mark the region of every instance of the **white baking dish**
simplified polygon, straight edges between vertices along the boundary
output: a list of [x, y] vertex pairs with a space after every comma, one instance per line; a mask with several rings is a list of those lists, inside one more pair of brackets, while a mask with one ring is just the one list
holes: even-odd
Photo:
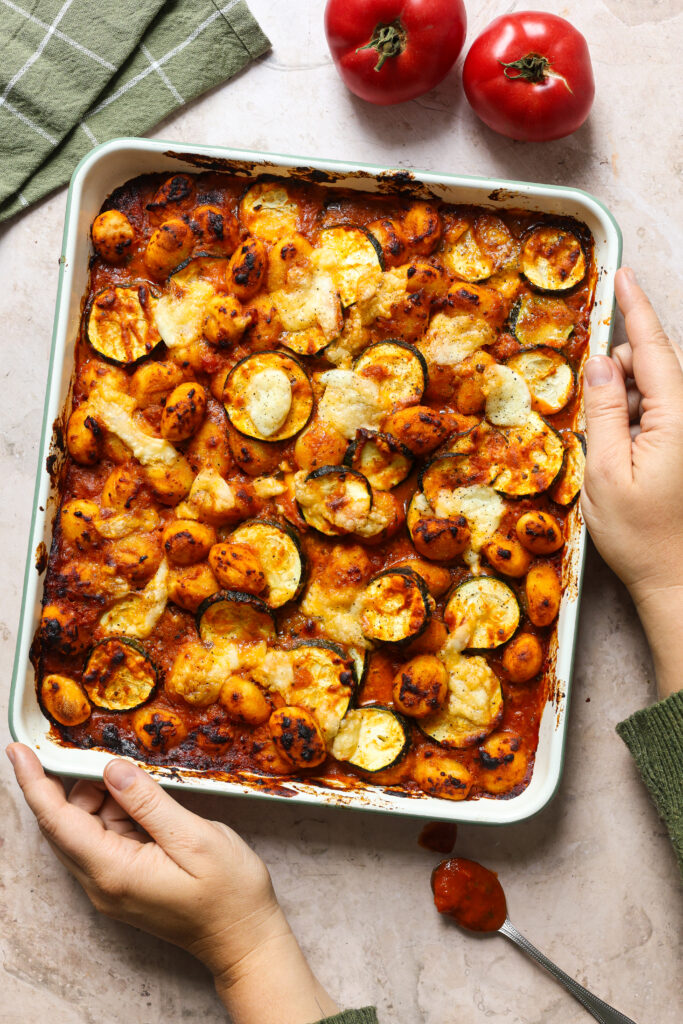
[[[54, 741], [38, 704], [29, 652], [41, 610], [42, 578], [35, 566], [37, 553], [43, 543], [49, 551], [55, 506], [47, 465], [54, 425], [67, 402], [73, 365], [73, 342], [78, 330], [81, 302], [87, 286], [90, 225], [110, 191], [141, 173], [218, 168], [253, 176], [263, 173], [310, 177], [312, 170], [331, 176], [335, 185], [373, 191], [396, 187], [427, 188], [447, 201], [483, 205], [493, 209], [514, 208], [572, 216], [586, 223], [594, 237], [598, 273], [591, 327], [591, 354], [609, 351], [613, 314], [613, 279], [621, 256], [621, 234], [609, 211], [590, 194], [570, 188], [425, 172], [400, 172], [348, 163], [197, 146], [185, 146], [141, 139], [118, 139], [95, 148], [81, 161], [72, 178], [68, 196], [51, 355], [22, 604], [10, 700], [10, 727], [13, 737], [33, 747], [46, 769], [61, 775], [98, 778], [111, 756], [108, 752], [67, 748]], [[502, 824], [522, 820], [540, 811], [554, 795], [561, 775], [586, 533], [577, 507], [570, 513], [574, 520], [564, 564], [565, 591], [558, 621], [557, 640], [551, 653], [551, 695], [543, 715], [534, 770], [530, 785], [519, 795], [504, 801], [486, 798], [458, 803], [426, 797], [410, 798], [370, 787], [353, 790], [336, 790], [288, 780], [274, 780], [273, 788], [226, 782], [184, 770], [150, 769], [164, 785], [213, 793], [240, 794], [314, 804], [318, 803], [483, 824]]]

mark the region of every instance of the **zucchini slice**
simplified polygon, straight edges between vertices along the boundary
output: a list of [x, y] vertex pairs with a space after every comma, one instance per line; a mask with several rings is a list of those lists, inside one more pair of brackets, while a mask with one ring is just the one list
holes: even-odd
[[363, 632], [367, 639], [394, 643], [401, 642], [417, 637], [427, 628], [432, 614], [433, 602], [423, 579], [410, 568], [387, 569], [375, 576], [366, 587], [363, 596], [360, 619]]
[[156, 666], [142, 645], [136, 641], [125, 637], [116, 637], [103, 640], [93, 646], [84, 667], [83, 686], [91, 703], [98, 707], [113, 711], [126, 711], [138, 707], [149, 699], [156, 688], [158, 677]]
[[314, 355], [318, 353], [339, 336], [344, 326], [343, 314], [338, 291], [331, 275], [322, 271], [312, 272], [295, 268], [289, 274], [297, 278], [295, 285], [288, 281], [288, 287], [273, 292], [271, 296], [284, 330], [280, 340], [285, 347], [300, 355]]
[[289, 193], [285, 184], [281, 181], [266, 181], [253, 184], [243, 196], [239, 205], [239, 217], [241, 222], [251, 236], [271, 241], [275, 241], [283, 236], [297, 231], [300, 212], [299, 204]]
[[390, 435], [372, 431], [361, 429], [357, 432], [356, 439], [349, 445], [343, 462], [366, 477], [372, 488], [384, 491], [390, 490], [405, 480], [410, 474], [413, 463], [413, 456], [406, 447]]
[[567, 429], [560, 432], [565, 451], [564, 463], [562, 469], [555, 482], [549, 490], [549, 495], [556, 503], [567, 506], [574, 500], [582, 488], [586, 459], [585, 440], [583, 435]]
[[350, 706], [354, 691], [355, 673], [353, 661], [339, 645], [325, 641], [303, 641], [288, 653], [291, 659], [292, 673], [292, 683], [287, 688], [287, 699], [291, 705], [303, 707], [312, 713], [320, 725], [326, 742], [329, 746]]
[[278, 608], [297, 597], [305, 583], [306, 563], [298, 537], [292, 528], [269, 520], [250, 520], [237, 527], [230, 536], [230, 540], [247, 546], [257, 554], [266, 579], [266, 588], [261, 597], [270, 608]]
[[562, 291], [570, 289], [582, 281], [586, 274], [587, 263], [583, 248], [578, 238], [571, 232], [551, 226], [543, 226], [532, 231], [525, 240], [521, 255], [521, 268], [525, 278], [531, 285], [544, 291]]
[[468, 228], [454, 243], [444, 249], [443, 256], [446, 269], [457, 277], [469, 282], [475, 282], [484, 280], [491, 276], [496, 269], [494, 260], [481, 249], [471, 229]]
[[478, 655], [470, 656], [452, 654], [443, 658], [449, 673], [447, 705], [432, 716], [417, 721], [417, 725], [425, 734], [438, 743], [449, 748], [461, 748], [475, 745], [496, 728], [503, 714], [503, 698], [500, 681], [484, 657]]
[[369, 705], [362, 708], [352, 710], [347, 713], [333, 742], [331, 752], [335, 758], [365, 772], [373, 773], [387, 769], [397, 764], [406, 753], [410, 745], [409, 731], [405, 720], [395, 712], [380, 705]]
[[205, 257], [195, 257], [176, 270], [168, 280], [165, 292], [156, 304], [155, 311], [156, 326], [166, 346], [171, 349], [194, 344], [202, 337], [208, 302], [218, 293], [218, 284], [224, 281], [228, 262], [224, 259]]
[[388, 410], [392, 410], [420, 403], [428, 382], [428, 369], [424, 356], [413, 345], [397, 340], [391, 340], [374, 343], [368, 346], [356, 360], [353, 369], [357, 375], [372, 381], [378, 386], [380, 404]]
[[239, 642], [252, 642], [275, 638], [275, 626], [271, 610], [260, 598], [245, 592], [224, 590], [211, 595], [200, 604], [196, 614], [197, 627], [202, 640], [207, 643], [230, 639]]
[[128, 365], [149, 354], [162, 339], [155, 323], [155, 307], [157, 303], [146, 284], [134, 284], [126, 286], [109, 287], [98, 293], [93, 300], [89, 315], [87, 331], [90, 344], [99, 354], [119, 364]]
[[574, 373], [566, 358], [554, 349], [545, 347], [540, 347], [525, 350], [511, 357], [505, 364], [525, 379], [530, 392], [533, 410], [545, 415], [552, 415], [564, 408], [574, 394], [575, 382]]
[[355, 679], [355, 689], [358, 693], [366, 681], [369, 668], [370, 658], [370, 652], [366, 649], [351, 647], [347, 651], [353, 663]]
[[492, 485], [498, 492], [513, 498], [531, 496], [548, 490], [558, 477], [562, 469], [565, 455], [565, 449], [560, 435], [535, 412], [531, 412], [528, 419], [523, 425], [506, 429], [507, 446], [505, 463], [499, 466], [499, 471]]
[[330, 537], [353, 532], [366, 522], [372, 506], [372, 490], [368, 481], [361, 473], [343, 466], [321, 466], [307, 475], [297, 474], [295, 481], [295, 494], [302, 516], [311, 527]]
[[444, 619], [451, 633], [455, 633], [466, 642], [466, 648], [492, 649], [508, 641], [517, 629], [520, 618], [520, 605], [514, 592], [505, 582], [495, 577], [481, 576], [470, 578], [457, 585], [447, 602], [444, 613]]
[[487, 279], [508, 260], [514, 249], [515, 242], [507, 226], [497, 217], [487, 214], [482, 214], [449, 246], [444, 249], [443, 258], [447, 269], [458, 277], [469, 282], [475, 282]]
[[352, 225], [343, 225], [324, 229], [320, 232], [317, 246], [311, 258], [319, 268], [332, 276], [344, 307], [369, 299], [377, 290], [384, 267], [384, 263], [381, 245], [372, 233], [364, 228]]
[[249, 355], [236, 364], [230, 372], [224, 386], [223, 401], [231, 423], [240, 434], [262, 441], [275, 442], [289, 439], [299, 433], [307, 424], [313, 410], [313, 389], [307, 373], [294, 357], [283, 352], [267, 351]]
[[526, 294], [519, 299], [511, 311], [508, 322], [509, 329], [524, 348], [543, 346], [559, 349], [565, 345], [575, 326], [575, 314], [561, 298], [540, 295]]

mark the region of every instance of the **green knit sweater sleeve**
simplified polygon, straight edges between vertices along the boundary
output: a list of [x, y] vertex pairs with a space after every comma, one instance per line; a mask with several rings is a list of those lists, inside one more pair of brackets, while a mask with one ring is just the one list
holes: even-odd
[[319, 1021], [318, 1024], [378, 1024], [376, 1013], [374, 1007], [367, 1007], [357, 1010], [348, 1010], [329, 1018]]
[[680, 869], [683, 875], [683, 689], [659, 703], [636, 712], [627, 719], [617, 725], [617, 732], [630, 749], [645, 784], [670, 834], [678, 859]]

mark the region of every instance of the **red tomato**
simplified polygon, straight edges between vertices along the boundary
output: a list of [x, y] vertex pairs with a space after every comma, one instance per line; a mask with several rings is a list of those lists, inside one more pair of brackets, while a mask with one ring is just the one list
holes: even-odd
[[329, 47], [338, 70], [346, 86], [359, 97], [376, 104], [387, 105], [410, 100], [430, 90], [442, 80], [455, 62], [464, 42], [466, 30], [466, 14], [462, 0], [328, 0], [325, 13], [325, 29]]
[[544, 141], [564, 137], [577, 130], [588, 116], [594, 97], [594, 81], [589, 51], [585, 38], [566, 19], [542, 12], [519, 12], [496, 18], [473, 43], [465, 60], [463, 78], [467, 99], [480, 118], [495, 131], [517, 140], [528, 141]]

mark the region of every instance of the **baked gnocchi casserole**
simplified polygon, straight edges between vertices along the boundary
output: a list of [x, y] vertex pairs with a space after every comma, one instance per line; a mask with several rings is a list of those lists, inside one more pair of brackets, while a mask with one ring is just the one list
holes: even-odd
[[569, 512], [581, 487], [585, 444], [576, 427], [595, 278], [592, 237], [580, 222], [539, 214], [450, 205], [391, 187], [376, 195], [293, 179], [251, 179], [214, 173], [138, 177], [110, 195], [91, 227], [93, 253], [75, 354], [71, 401], [60, 435], [59, 503], [33, 654], [39, 701], [61, 743], [122, 753], [153, 765], [176, 766], [265, 787], [288, 775], [335, 787], [385, 786], [415, 797], [510, 797], [528, 785], [549, 683], [549, 651], [562, 594], [562, 567]]

